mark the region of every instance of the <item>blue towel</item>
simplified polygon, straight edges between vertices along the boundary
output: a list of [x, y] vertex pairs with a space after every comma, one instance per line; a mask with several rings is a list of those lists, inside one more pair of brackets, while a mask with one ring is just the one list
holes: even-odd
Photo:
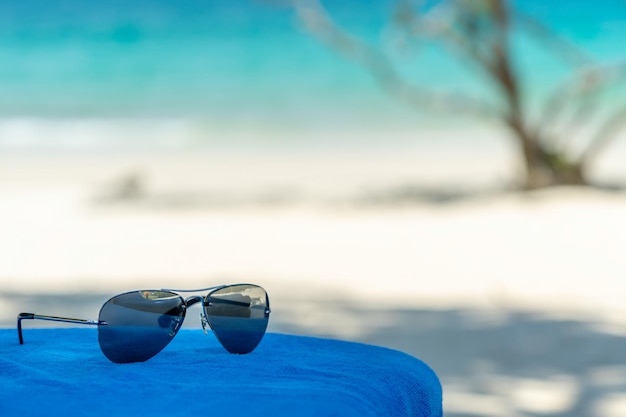
[[99, 350], [96, 329], [31, 329], [24, 327], [25, 345], [19, 346], [15, 329], [0, 329], [0, 416], [140, 416], [144, 417], [175, 416], [345, 416], [442, 417], [442, 396], [440, 383], [436, 375], [426, 364], [407, 354], [375, 346], [333, 340], [268, 333], [257, 349], [248, 355], [231, 355], [224, 350], [211, 334], [204, 336], [201, 330], [182, 330], [162, 352], [145, 363], [115, 364], [106, 359]]

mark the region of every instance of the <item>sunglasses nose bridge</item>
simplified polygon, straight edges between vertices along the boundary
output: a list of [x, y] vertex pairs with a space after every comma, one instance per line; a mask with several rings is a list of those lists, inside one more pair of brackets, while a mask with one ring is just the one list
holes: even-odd
[[204, 301], [204, 297], [198, 295], [194, 295], [194, 296], [187, 297], [184, 301], [187, 308], [197, 303], [202, 302]]

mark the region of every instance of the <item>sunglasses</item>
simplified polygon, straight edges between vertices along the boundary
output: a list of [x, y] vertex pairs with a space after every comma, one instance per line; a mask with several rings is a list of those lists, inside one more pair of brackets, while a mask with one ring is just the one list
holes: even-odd
[[[50, 316], [28, 313], [19, 313], [17, 320], [17, 327], [20, 344], [23, 344], [22, 326], [21, 320], [33, 319], [98, 326], [98, 341], [103, 354], [111, 361], [117, 363], [143, 362], [155, 356], [169, 344], [182, 326], [188, 307], [199, 302], [203, 303], [203, 310], [200, 315], [202, 327], [206, 335], [208, 324], [221, 345], [229, 352], [235, 354], [247, 354], [257, 347], [264, 335], [268, 324], [270, 311], [269, 299], [265, 290], [259, 286], [251, 284], [235, 284], [192, 290], [180, 290], [172, 289], [132, 291], [114, 296], [104, 303], [100, 310], [98, 320], [89, 320]], [[187, 293], [209, 291], [205, 297], [196, 295], [184, 298], [176, 292]]]

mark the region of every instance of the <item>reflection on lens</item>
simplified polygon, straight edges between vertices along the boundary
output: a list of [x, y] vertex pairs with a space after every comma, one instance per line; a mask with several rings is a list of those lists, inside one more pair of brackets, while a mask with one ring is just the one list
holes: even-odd
[[269, 312], [269, 300], [264, 289], [255, 285], [235, 285], [221, 288], [211, 293], [206, 297], [204, 308], [209, 323], [213, 331], [220, 342], [229, 352], [243, 354], [251, 352], [259, 344], [265, 333], [268, 324]]
[[185, 315], [184, 299], [176, 294], [165, 291], [154, 291], [135, 291], [115, 296], [104, 304], [100, 311], [99, 320], [107, 324], [98, 326], [98, 337], [101, 350], [107, 358], [116, 363], [125, 363], [145, 361], [160, 352], [174, 337], [182, 325]]

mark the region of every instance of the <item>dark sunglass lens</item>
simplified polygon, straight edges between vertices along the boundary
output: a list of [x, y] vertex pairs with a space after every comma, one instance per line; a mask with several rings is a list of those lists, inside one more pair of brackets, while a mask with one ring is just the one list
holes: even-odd
[[251, 352], [259, 344], [265, 333], [268, 324], [269, 312], [269, 301], [265, 290], [257, 285], [234, 285], [219, 289], [206, 296], [204, 309], [210, 325], [219, 341], [229, 352], [243, 354]]
[[115, 363], [125, 363], [145, 361], [160, 352], [173, 338], [180, 328], [185, 316], [185, 304], [183, 298], [171, 292], [149, 290], [131, 292], [119, 295], [112, 298], [104, 304], [100, 311], [99, 320], [105, 323], [98, 325], [98, 336], [101, 349], [105, 356]]

